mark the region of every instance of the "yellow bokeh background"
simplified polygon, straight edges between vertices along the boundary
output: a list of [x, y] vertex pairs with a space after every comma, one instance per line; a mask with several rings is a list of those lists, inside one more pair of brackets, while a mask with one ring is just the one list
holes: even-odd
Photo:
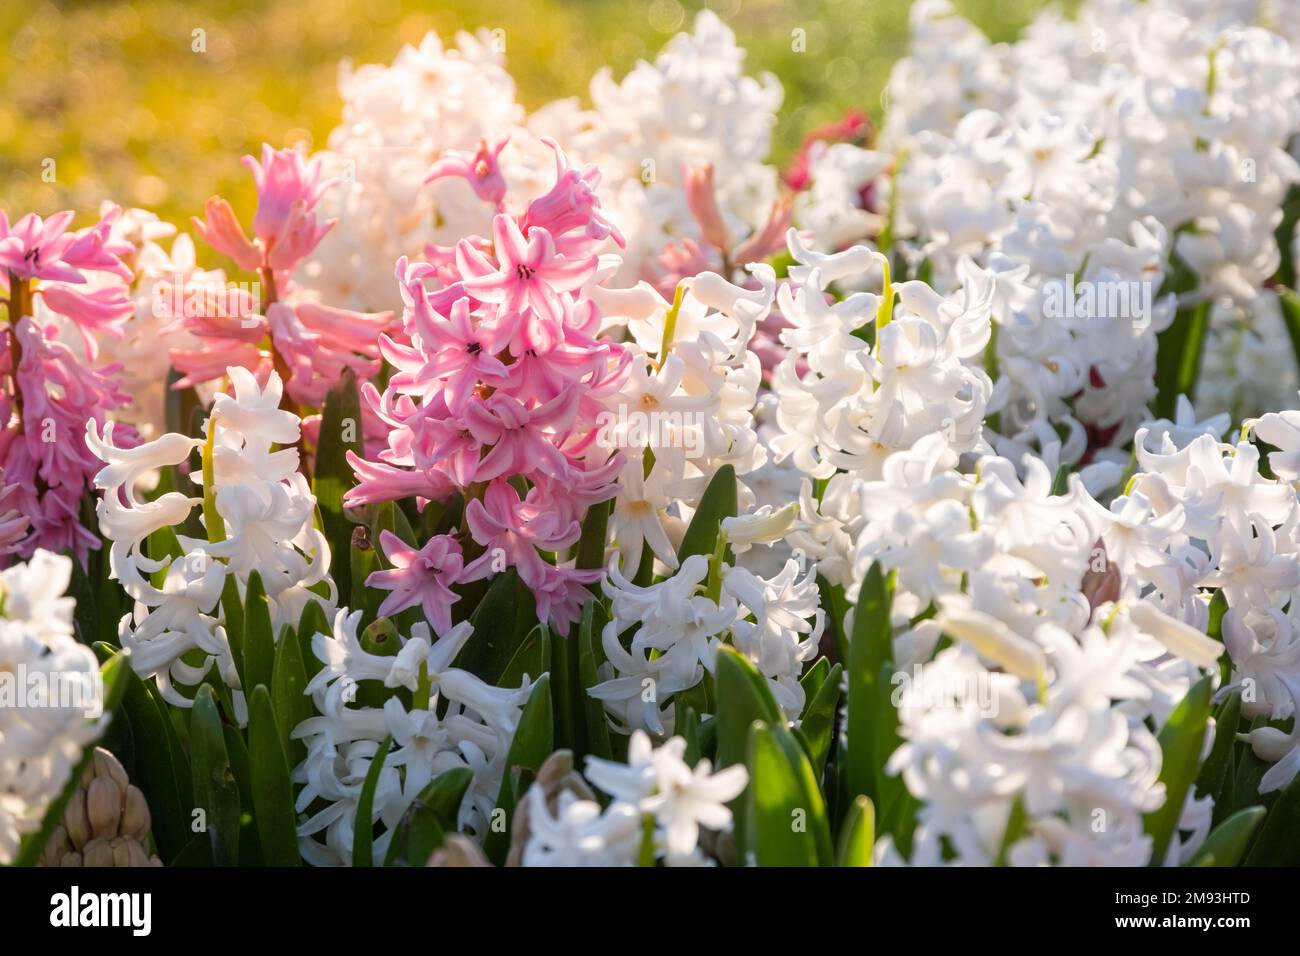
[[[403, 44], [416, 43], [431, 29], [449, 40], [457, 29], [503, 29], [508, 67], [517, 80], [519, 100], [531, 110], [560, 95], [586, 98], [589, 78], [606, 63], [620, 79], [638, 58], [651, 58], [674, 32], [688, 28], [696, 10], [709, 5], [730, 24], [749, 53], [748, 71], [771, 70], [781, 79], [787, 95], [776, 128], [776, 157], [787, 158], [805, 130], [855, 107], [880, 117], [880, 94], [891, 63], [906, 51], [908, 0], [715, 0], [707, 4], [674, 0], [259, 0], [67, 0], [1, 0], [0, 34], [6, 47], [0, 61], [0, 205], [11, 217], [74, 208], [83, 225], [104, 198], [152, 209], [168, 220], [185, 223], [214, 192], [230, 197], [241, 216], [252, 214], [252, 184], [237, 160], [266, 142], [279, 147], [301, 143], [322, 147], [339, 118], [338, 68], [345, 56], [357, 63], [390, 63]], [[1039, 0], [957, 0], [955, 6], [997, 39], [1011, 39], [1029, 20]], [[797, 52], [791, 39], [796, 28], [804, 31], [805, 50]]]

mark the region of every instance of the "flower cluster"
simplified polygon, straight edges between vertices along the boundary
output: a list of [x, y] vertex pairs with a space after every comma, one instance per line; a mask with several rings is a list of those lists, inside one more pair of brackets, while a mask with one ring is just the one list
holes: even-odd
[[[299, 419], [279, 407], [283, 391], [279, 377], [272, 371], [264, 388], [241, 366], [227, 368], [235, 393], [216, 396], [202, 439], [171, 433], [132, 448], [117, 446], [111, 421], [100, 434], [93, 420], [87, 424], [86, 442], [105, 463], [93, 479], [101, 494], [96, 509], [101, 532], [110, 542], [110, 574], [135, 603], [118, 627], [122, 646], [131, 651], [130, 664], [141, 677], [153, 677], [167, 702], [186, 708], [193, 703], [181, 690], [198, 686], [212, 667], [235, 693], [235, 708], [243, 712], [243, 688], [230, 645], [222, 597], [228, 581], [244, 596], [252, 575], [258, 575], [268, 601], [274, 633], [299, 619], [306, 604], [314, 600], [332, 608], [337, 594], [327, 574], [331, 554], [324, 535], [314, 527], [315, 498], [299, 468]], [[137, 492], [140, 478], [157, 469], [185, 464], [198, 447], [203, 447], [203, 469], [189, 477], [203, 486], [201, 499], [177, 490], [144, 501]], [[203, 538], [190, 537], [184, 527], [196, 505], [201, 505]]]
[[740, 794], [747, 782], [746, 769], [736, 765], [714, 773], [707, 758], [692, 766], [683, 759], [687, 744], [682, 737], [674, 737], [655, 749], [646, 733], [638, 731], [632, 735], [626, 764], [589, 757], [585, 778], [612, 798], [603, 808], [586, 787], [584, 794], [572, 785], [558, 789], [550, 806], [544, 787], [529, 788], [529, 837], [522, 853], [522, 866], [635, 866], [642, 855], [647, 830], [650, 834], [650, 856], [670, 866], [707, 866], [710, 859], [699, 851], [704, 827], [713, 832], [729, 830], [733, 818], [727, 802]]
[[[242, 229], [229, 203], [217, 196], [208, 200], [204, 220], [195, 219], [195, 228], [206, 241], [242, 269], [259, 277], [253, 288], [222, 287], [219, 275], [190, 277], [198, 285], [182, 293], [169, 283], [159, 286], [157, 307], [172, 323], [162, 331], [184, 330], [196, 340], [193, 348], [173, 349], [172, 364], [184, 374], [176, 388], [210, 383], [221, 378], [228, 366], [240, 366], [264, 381], [273, 369], [281, 376], [286, 397], [299, 407], [320, 408], [346, 369], [366, 381], [380, 371], [377, 336], [391, 325], [391, 313], [363, 313], [332, 306], [294, 284], [293, 273], [333, 228], [335, 220], [319, 221], [314, 209], [335, 181], [323, 179], [321, 159], [306, 162], [300, 152], [264, 147], [260, 162], [248, 155], [243, 160], [256, 181], [258, 202], [251, 240]], [[303, 425], [313, 439], [320, 419], [309, 415]], [[363, 431], [376, 432], [377, 423], [371, 422]]]
[[580, 569], [542, 557], [574, 546], [587, 508], [611, 498], [621, 460], [597, 441], [596, 419], [602, 396], [618, 388], [627, 366], [627, 353], [616, 343], [597, 339], [602, 314], [589, 286], [599, 280], [600, 263], [593, 249], [616, 232], [602, 215], [594, 191], [596, 170], [573, 168], [555, 145], [556, 181], [549, 192], [532, 200], [521, 213], [497, 212], [492, 221], [492, 241], [466, 237], [425, 264], [398, 261], [397, 274], [405, 304], [401, 337], [380, 336], [380, 350], [395, 370], [383, 392], [368, 384], [362, 395], [388, 428], [386, 447], [372, 460], [350, 457], [360, 482], [346, 496], [350, 506], [414, 496], [423, 505], [460, 493], [466, 502], [460, 534], [432, 536], [415, 555], [403, 555], [401, 568], [371, 577], [376, 586], [408, 592], [422, 590], [424, 606], [432, 621], [445, 623], [455, 584], [482, 580], [510, 566], [536, 598], [538, 620], [566, 633], [600, 569]]
[[99, 363], [99, 341], [120, 336], [122, 325], [135, 310], [128, 289], [133, 273], [123, 260], [132, 248], [112, 234], [122, 210], [111, 206], [95, 225], [76, 231], [68, 231], [75, 214], [69, 210], [44, 219], [32, 213], [13, 223], [0, 210], [0, 285], [6, 296], [8, 323], [0, 340], [0, 374], [7, 386], [0, 391], [0, 460], [6, 497], [29, 522], [26, 534], [5, 546], [0, 554], [30, 556], [37, 547], [57, 552], [70, 548], [82, 563], [100, 541], [81, 523], [83, 499], [98, 462], [80, 438], [88, 419], [102, 425], [110, 411], [128, 403], [132, 397], [121, 389], [121, 365]]
[[1155, 397], [1156, 336], [1173, 322], [1174, 304], [1206, 303], [1209, 324], [1201, 393], [1208, 409], [1255, 414], [1284, 400], [1296, 372], [1285, 364], [1261, 376], [1257, 362], [1278, 362], [1264, 343], [1284, 334], [1270, 280], [1289, 251], [1274, 241], [1288, 189], [1300, 179], [1300, 167], [1285, 149], [1300, 121], [1295, 105], [1300, 63], [1286, 39], [1215, 5], [1100, 0], [1083, 5], [1075, 22], [1046, 14], [1012, 47], [992, 45], [943, 0], [926, 0], [913, 6], [914, 51], [894, 68], [881, 148], [894, 156], [894, 171], [880, 182], [903, 255], [947, 285], [961, 281], [960, 258], [969, 255], [1001, 276], [995, 352], [1007, 385], [995, 431], [1017, 443], [1041, 444], [1046, 430], [1069, 429], [1062, 460], [1126, 456], [1124, 447]]
[[[1262, 3], [1086, 0], [1073, 20], [1045, 13], [1013, 44], [992, 44], [941, 0], [912, 5], [913, 48], [894, 68], [879, 138], [858, 112], [813, 131], [783, 173], [770, 160], [775, 77], [745, 73], [745, 53], [709, 11], [620, 80], [602, 70], [591, 83], [591, 109], [564, 100], [527, 114], [518, 101], [494, 34], [431, 37], [391, 64], [342, 72], [343, 120], [321, 155], [268, 148], [245, 160], [258, 196], [250, 232], [229, 202], [213, 196], [194, 226], [231, 274], [199, 267], [190, 237], [144, 212], [105, 205], [95, 226], [70, 232], [71, 214], [11, 222], [0, 214], [0, 273], [9, 311], [0, 353], [0, 679], [15, 661], [42, 674], [70, 672], [78, 687], [99, 675], [94, 654], [72, 638], [69, 551], [79, 562], [77, 635], [150, 683], [121, 708], [136, 746], [156, 746], [140, 792], [154, 805], [153, 848], [164, 863], [206, 852], [214, 862], [276, 865], [1201, 865], [1300, 861], [1300, 301], [1293, 247], [1300, 168], [1288, 147], [1300, 135], [1300, 33]], [[0, 711], [0, 862], [16, 856], [104, 724], [62, 707]], [[213, 825], [196, 841], [175, 807], [192, 792]]]
[[[799, 681], [804, 664], [815, 656], [823, 624], [814, 571], [803, 571], [790, 559], [776, 576], [765, 579], [742, 567], [712, 566], [704, 556], [692, 555], [666, 580], [643, 588], [629, 582], [614, 568], [604, 586], [613, 615], [602, 631], [602, 645], [608, 660], [605, 681], [591, 688], [591, 695], [603, 701], [618, 727], [670, 734], [674, 724], [673, 695], [695, 688], [714, 667], [717, 647], [728, 640], [754, 662], [790, 720], [801, 713], [806, 698]], [[629, 647], [625, 648], [620, 636], [638, 624]]]
[[94, 651], [74, 638], [73, 599], [65, 596], [72, 574], [72, 559], [38, 549], [27, 562], [15, 564], [0, 573], [0, 683], [0, 864], [12, 863], [22, 839], [40, 827], [47, 809], [71, 779], [85, 748], [99, 737], [107, 723], [103, 705], [103, 685]]
[[[457, 811], [457, 826], [481, 840], [488, 832], [507, 765], [509, 748], [532, 685], [526, 680], [516, 689], [492, 687], [473, 674], [451, 665], [474, 631], [466, 621], [434, 637], [422, 622], [407, 636], [392, 634], [399, 644], [394, 655], [368, 653], [356, 632], [362, 613], [340, 609], [335, 616], [332, 635], [315, 634], [311, 650], [323, 665], [306, 689], [312, 695], [318, 714], [295, 727], [293, 735], [307, 743], [307, 757], [293, 775], [303, 785], [297, 800], [298, 810], [313, 810], [297, 829], [303, 858], [319, 866], [351, 863], [356, 829], [381, 822], [385, 829], [374, 841], [375, 852], [382, 860], [405, 811], [437, 775], [459, 768], [469, 768], [474, 775]], [[358, 806], [368, 773], [385, 738], [393, 741], [374, 786], [370, 820], [357, 820]]]

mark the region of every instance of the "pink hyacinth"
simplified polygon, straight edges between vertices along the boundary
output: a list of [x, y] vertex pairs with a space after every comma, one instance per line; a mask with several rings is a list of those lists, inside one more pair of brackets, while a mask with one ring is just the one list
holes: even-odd
[[[129, 244], [111, 238], [111, 228], [121, 214], [121, 208], [111, 205], [103, 219], [94, 226], [74, 233], [66, 232], [75, 214], [68, 210], [44, 219], [30, 213], [10, 227], [7, 216], [0, 210], [0, 272], [8, 295], [15, 282], [22, 283], [52, 311], [70, 320], [82, 337], [85, 352], [92, 361], [98, 356], [97, 334], [122, 335], [122, 326], [136, 309], [128, 294], [133, 272], [121, 259], [134, 251]], [[90, 285], [90, 274], [95, 275], [95, 283]]]
[[334, 224], [333, 220], [323, 223], [317, 222], [313, 209], [323, 194], [336, 180], [322, 180], [320, 158], [307, 163], [299, 152], [289, 149], [275, 150], [264, 143], [260, 163], [251, 156], [244, 156], [242, 162], [252, 173], [257, 188], [258, 206], [253, 222], [254, 234], [261, 243], [269, 268], [290, 271], [312, 252]]
[[[227, 366], [249, 369], [262, 382], [274, 367], [285, 381], [285, 399], [300, 407], [319, 409], [347, 369], [363, 384], [382, 369], [379, 334], [393, 328], [392, 313], [362, 313], [313, 301], [298, 288], [292, 274], [334, 225], [334, 221], [319, 222], [314, 210], [325, 191], [337, 181], [322, 179], [320, 159], [307, 161], [296, 150], [276, 150], [264, 145], [260, 162], [249, 155], [242, 160], [255, 179], [258, 201], [250, 240], [227, 201], [215, 196], [206, 203], [204, 220], [193, 220], [202, 238], [245, 270], [258, 274], [260, 301], [244, 301], [238, 295], [199, 297], [200, 307], [171, 318], [163, 333], [183, 327], [201, 340], [200, 348], [172, 349], [173, 365], [184, 374], [176, 388], [223, 380]], [[385, 423], [372, 409], [366, 408], [360, 425], [368, 451], [381, 449]], [[319, 434], [319, 416], [306, 415], [302, 433], [313, 445]]]
[[541, 320], [555, 326], [563, 320], [565, 304], [560, 298], [562, 294], [579, 288], [594, 274], [597, 264], [596, 257], [567, 258], [559, 255], [552, 234], [541, 226], [533, 228], [526, 239], [513, 217], [500, 213], [493, 220], [494, 249], [498, 261], [494, 266], [471, 248], [464, 253], [479, 274], [463, 281], [464, 290], [479, 301], [498, 305], [505, 316], [522, 316], [527, 309]]
[[386, 341], [382, 349], [384, 356], [398, 371], [394, 378], [398, 388], [424, 391], [431, 386], [441, 390], [449, 409], [457, 413], [463, 411], [474, 389], [483, 381], [504, 383], [509, 370], [496, 355], [513, 335], [515, 324], [491, 326], [472, 320], [470, 299], [462, 298], [453, 303], [445, 319], [434, 311], [423, 283], [415, 279], [407, 279], [406, 287], [416, 328], [424, 348], [418, 349]]
[[700, 229], [703, 240], [716, 249], [728, 249], [730, 245], [730, 233], [716, 199], [714, 180], [714, 167], [707, 163], [702, 169], [688, 169], [685, 174], [685, 195], [688, 208]]
[[596, 189], [601, 175], [593, 164], [580, 169], [571, 165], [566, 155], [554, 140], [544, 137], [543, 142], [553, 151], [556, 161], [556, 182], [548, 193], [531, 201], [521, 220], [521, 227], [526, 234], [539, 227], [552, 236], [560, 252], [565, 255], [590, 253], [594, 244], [610, 239], [621, 248], [626, 242], [617, 227], [601, 213]]
[[21, 511], [20, 486], [7, 483], [2, 469], [0, 469], [0, 557], [17, 553], [21, 548], [30, 526], [30, 519]]
[[[117, 335], [135, 307], [129, 295], [133, 272], [122, 259], [133, 251], [130, 245], [112, 238], [112, 229], [122, 210], [109, 205], [100, 221], [85, 230], [68, 232], [74, 214], [65, 211], [45, 219], [29, 214], [11, 226], [8, 217], [0, 211], [0, 274], [6, 295], [8, 321], [0, 335], [0, 450], [0, 566], [14, 555], [26, 558], [37, 548], [73, 552], [84, 565], [89, 551], [100, 546], [99, 538], [81, 524], [83, 498], [99, 462], [84, 443], [87, 420], [103, 424], [108, 413], [130, 401], [121, 388], [121, 366], [95, 367], [99, 335]], [[37, 303], [42, 315], [55, 314], [67, 323], [36, 321]], [[61, 326], [72, 333], [72, 342], [66, 341]]]
[[424, 182], [428, 183], [445, 178], [462, 178], [469, 182], [478, 198], [499, 208], [505, 199], [507, 184], [500, 166], [500, 155], [508, 142], [509, 136], [503, 136], [490, 144], [484, 139], [475, 153], [471, 154], [461, 151], [449, 150], [432, 166]]
[[373, 573], [366, 579], [366, 585], [392, 592], [378, 608], [379, 616], [391, 616], [411, 606], [420, 605], [435, 634], [442, 635], [451, 629], [451, 605], [460, 599], [450, 588], [460, 580], [462, 568], [461, 547], [454, 537], [440, 534], [431, 538], [419, 549], [412, 548], [395, 535], [385, 530], [380, 534], [379, 547], [392, 568]]
[[[400, 332], [381, 336], [381, 352], [396, 370], [383, 392], [367, 385], [362, 396], [389, 428], [385, 448], [367, 460], [350, 457], [359, 481], [344, 500], [348, 506], [415, 496], [418, 506], [459, 493], [467, 502], [457, 540], [473, 559], [462, 570], [460, 582], [475, 582], [511, 566], [534, 595], [538, 619], [564, 633], [579, 616], [587, 585], [600, 578], [601, 569], [579, 569], [556, 562], [554, 555], [576, 545], [587, 509], [614, 496], [621, 456], [601, 452], [594, 444], [605, 395], [619, 389], [630, 359], [619, 344], [598, 339], [600, 312], [582, 290], [596, 278], [598, 249], [621, 235], [600, 213], [594, 168], [575, 169], [553, 143], [556, 154], [556, 184], [517, 215], [503, 211], [494, 191], [481, 197], [498, 205], [490, 241], [469, 237], [452, 249], [429, 249], [430, 263], [398, 262], [397, 277], [406, 306]], [[481, 168], [450, 156], [435, 166], [436, 178], [459, 174], [473, 183]]]
[[211, 197], [205, 207], [205, 219], [193, 219], [194, 227], [207, 242], [246, 270], [262, 272], [264, 281], [283, 281], [316, 247], [333, 226], [336, 220], [319, 222], [313, 210], [326, 190], [335, 184], [336, 180], [322, 180], [320, 159], [308, 162], [294, 149], [275, 150], [264, 144], [260, 163], [252, 156], [244, 156], [242, 162], [254, 176], [259, 204], [253, 221], [254, 239], [249, 239], [228, 202], [220, 197]]

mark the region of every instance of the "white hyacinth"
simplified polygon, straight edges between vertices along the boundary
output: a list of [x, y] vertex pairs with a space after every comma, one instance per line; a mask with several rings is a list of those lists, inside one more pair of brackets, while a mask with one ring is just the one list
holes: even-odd
[[27, 563], [16, 563], [0, 573], [0, 864], [11, 863], [23, 838], [39, 828], [50, 804], [65, 788], [86, 747], [100, 736], [109, 718], [103, 712], [103, 688], [98, 661], [90, 647], [75, 640], [73, 624], [74, 599], [64, 596], [72, 575], [72, 559], [38, 549]]

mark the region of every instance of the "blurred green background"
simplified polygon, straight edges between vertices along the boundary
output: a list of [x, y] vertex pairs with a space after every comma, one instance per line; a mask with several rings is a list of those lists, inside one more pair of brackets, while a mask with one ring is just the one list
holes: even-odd
[[[787, 91], [776, 132], [776, 157], [787, 158], [805, 130], [857, 106], [879, 119], [880, 93], [891, 63], [906, 51], [908, 0], [621, 0], [97, 0], [0, 0], [0, 206], [12, 217], [74, 207], [81, 225], [103, 198], [153, 209], [168, 220], [185, 223], [215, 191], [229, 196], [242, 216], [251, 214], [251, 181], [237, 161], [265, 141], [279, 147], [305, 141], [322, 148], [342, 109], [336, 87], [339, 60], [389, 63], [401, 47], [433, 29], [449, 40], [458, 29], [505, 29], [507, 65], [517, 81], [520, 101], [531, 110], [558, 96], [587, 96], [588, 79], [599, 66], [609, 64], [620, 79], [638, 58], [651, 59], [671, 34], [689, 28], [695, 10], [708, 5], [730, 23], [749, 52], [747, 71], [771, 70]], [[955, 6], [998, 40], [1014, 38], [1043, 0], [956, 0]], [[806, 30], [806, 52], [792, 51], [793, 29]], [[193, 30], [205, 30], [206, 53], [192, 52]], [[53, 159], [54, 183], [44, 182], [41, 173]]]

